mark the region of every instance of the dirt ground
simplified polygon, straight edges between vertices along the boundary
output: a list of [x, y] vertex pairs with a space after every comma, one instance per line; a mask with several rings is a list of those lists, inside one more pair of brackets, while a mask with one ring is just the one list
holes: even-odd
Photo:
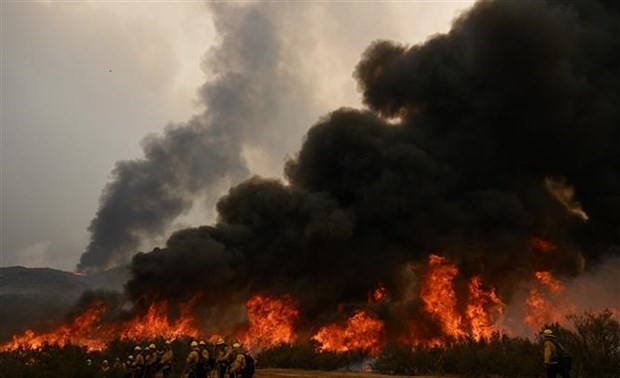
[[[257, 369], [255, 376], [257, 378], [309, 378], [313, 377], [322, 378], [402, 378], [406, 376], [383, 375], [371, 373], [355, 372], [330, 372], [312, 371], [302, 370], [280, 369]], [[416, 376], [416, 378], [442, 378], [437, 376], [433, 377], [424, 377]]]

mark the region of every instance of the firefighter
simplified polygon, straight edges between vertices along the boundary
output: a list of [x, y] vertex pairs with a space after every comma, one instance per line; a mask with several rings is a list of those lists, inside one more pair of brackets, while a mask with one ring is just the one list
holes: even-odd
[[127, 378], [131, 378], [133, 376], [132, 365], [134, 361], [134, 357], [133, 355], [129, 355], [124, 363], [123, 362], [122, 371], [124, 372], [123, 377]]
[[148, 361], [150, 360], [151, 356], [151, 352], [149, 348], [149, 346], [145, 346], [142, 350], [144, 358], [144, 368], [142, 372], [142, 375], [138, 378], [147, 378], [149, 377], [147, 373], [148, 371]]
[[196, 341], [192, 341], [190, 345], [191, 350], [186, 360], [185, 376], [188, 378], [198, 378], [197, 373], [197, 369], [200, 358], [199, 350], [199, 346]]
[[570, 367], [565, 365], [567, 357], [563, 358], [566, 354], [563, 347], [556, 338], [551, 329], [544, 329], [543, 334], [544, 363], [546, 368], [547, 378], [556, 378], [558, 374], [563, 378], [569, 378], [569, 372]]
[[107, 360], [103, 360], [102, 364], [101, 371], [103, 377], [108, 377], [110, 373], [110, 368], [109, 363]]
[[122, 363], [120, 359], [120, 358], [116, 357], [113, 365], [113, 369], [121, 369], [122, 367]]
[[216, 343], [215, 354], [215, 360], [216, 368], [218, 371], [218, 378], [224, 378], [230, 365], [232, 357], [232, 351], [228, 345], [225, 342], [223, 338], [219, 338]]
[[142, 378], [144, 373], [145, 363], [145, 358], [143, 352], [142, 354], [142, 349], [140, 346], [136, 346], [134, 349], [135, 356], [131, 366], [133, 372], [133, 376], [136, 378]]
[[161, 358], [162, 371], [163, 377], [167, 378], [170, 375], [173, 363], [174, 363], [174, 356], [171, 345], [171, 343], [168, 339], [165, 343], [164, 352]]
[[244, 353], [239, 343], [233, 343], [232, 350], [233, 360], [231, 364], [229, 369], [231, 378], [239, 378], [244, 376], [243, 374], [246, 369], [246, 358]]
[[134, 357], [133, 355], [129, 355], [124, 363], [124, 367], [126, 368], [130, 368], [132, 365], [134, 361]]
[[197, 373], [198, 377], [203, 378], [207, 376], [211, 369], [210, 366], [210, 355], [208, 350], [205, 341], [201, 340], [199, 343], [199, 355], [200, 359], [197, 368]]
[[147, 347], [148, 355], [145, 361], [145, 370], [146, 372], [145, 377], [150, 378], [154, 377], [157, 372], [159, 368], [159, 357], [157, 351], [156, 344], [151, 344]]

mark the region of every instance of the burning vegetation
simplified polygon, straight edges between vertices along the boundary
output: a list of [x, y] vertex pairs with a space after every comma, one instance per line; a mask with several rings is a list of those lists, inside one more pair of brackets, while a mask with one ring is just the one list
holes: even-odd
[[[340, 321], [310, 328], [300, 322], [299, 304], [289, 295], [278, 296], [254, 295], [245, 304], [246, 324], [235, 330], [230, 329], [223, 331], [253, 352], [297, 342], [298, 333], [310, 335], [318, 350], [334, 352], [362, 351], [377, 356], [389, 340], [386, 331], [387, 317], [381, 317], [386, 309], [400, 304], [394, 302], [384, 286], [380, 285], [368, 293], [369, 300]], [[438, 255], [431, 254], [423, 272], [418, 296], [421, 306], [410, 314], [409, 339], [399, 338], [401, 344], [434, 346], [467, 338], [479, 341], [500, 333], [510, 334], [511, 330], [501, 326], [506, 305], [498, 298], [493, 287], [485, 287], [477, 275], [468, 281], [466, 295], [461, 299], [457, 298], [456, 284], [459, 273], [457, 267]], [[40, 348], [43, 344], [79, 345], [91, 350], [100, 350], [114, 340], [193, 339], [217, 339], [222, 331], [204, 324], [197, 314], [200, 295], [187, 302], [177, 304], [172, 312], [167, 300], [154, 301], [141, 312], [136, 313], [126, 320], [105, 320], [113, 311], [106, 302], [98, 298], [77, 314], [69, 323], [51, 331], [38, 334], [29, 329], [0, 347], [3, 351], [21, 348]], [[577, 308], [566, 295], [563, 283], [553, 278], [549, 272], [536, 272], [526, 302], [524, 322], [535, 332], [546, 324], [565, 322], [565, 314], [573, 313]], [[432, 324], [435, 328], [429, 331], [424, 324]]]
[[[65, 325], [45, 333], [26, 332], [1, 346], [2, 351], [24, 346], [36, 348], [44, 343], [75, 344], [96, 350], [117, 337], [122, 340], [230, 335], [254, 351], [310, 339], [319, 351], [347, 352], [361, 349], [377, 356], [389, 344], [435, 348], [464, 338], [482, 342], [498, 335], [532, 335], [545, 324], [566, 322], [566, 315], [587, 309], [619, 311], [618, 295], [600, 303], [602, 291], [619, 291], [617, 281], [588, 286], [588, 298], [574, 298], [568, 288], [581, 276], [593, 275], [596, 267], [610, 264], [617, 269], [620, 246], [620, 114], [618, 106], [620, 20], [615, 2], [481, 1], [455, 21], [450, 32], [413, 47], [380, 40], [367, 48], [354, 72], [367, 109], [338, 109], [319, 120], [308, 132], [301, 149], [284, 167], [286, 181], [253, 177], [231, 188], [217, 203], [218, 219], [214, 225], [176, 231], [162, 248], [133, 256], [124, 298], [133, 308], [122, 316], [105, 301], [94, 301]], [[96, 244], [104, 235], [97, 231], [79, 267], [87, 272], [105, 268], [122, 253], [121, 242], [110, 241], [114, 248], [106, 252]], [[100, 211], [92, 229], [108, 223], [105, 211]], [[151, 220], [132, 229], [156, 229]], [[140, 164], [118, 171], [129, 177]], [[161, 165], [149, 163], [146, 175]]]

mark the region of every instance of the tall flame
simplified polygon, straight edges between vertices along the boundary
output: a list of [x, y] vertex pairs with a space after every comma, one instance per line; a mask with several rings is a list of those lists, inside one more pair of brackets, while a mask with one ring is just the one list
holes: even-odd
[[422, 278], [420, 293], [420, 298], [423, 304], [423, 310], [438, 323], [442, 332], [442, 337], [424, 338], [418, 335], [418, 326], [414, 321], [410, 325], [410, 333], [408, 341], [413, 344], [421, 343], [429, 345], [437, 345], [442, 343], [445, 336], [455, 338], [470, 336], [478, 340], [483, 337], [488, 337], [494, 332], [499, 331], [497, 324], [497, 319], [504, 311], [505, 305], [496, 294], [493, 287], [485, 289], [480, 277], [474, 276], [469, 280], [467, 297], [463, 298], [465, 306], [464, 313], [459, 312], [457, 298], [454, 288], [454, 280], [458, 274], [458, 270], [456, 266], [448, 262], [445, 258], [433, 254], [429, 256], [427, 274]]
[[191, 313], [191, 304], [181, 304], [180, 316], [172, 323], [168, 317], [168, 301], [162, 301], [151, 304], [147, 310], [143, 315], [136, 317], [126, 323], [121, 324], [117, 332], [121, 339], [154, 339], [160, 337], [171, 339], [187, 336], [197, 338], [200, 333], [195, 325], [196, 321]]
[[441, 326], [445, 334], [455, 337], [459, 337], [465, 334], [461, 329], [462, 325], [462, 317], [456, 310], [457, 301], [456, 294], [453, 288], [453, 281], [458, 273], [456, 266], [447, 262], [445, 258], [432, 254], [429, 257], [429, 271], [423, 280], [420, 295], [421, 299], [425, 306], [427, 313], [437, 320]]
[[493, 288], [486, 291], [482, 288], [482, 283], [480, 278], [476, 276], [470, 280], [468, 288], [469, 294], [468, 303], [466, 309], [466, 316], [470, 325], [471, 335], [477, 340], [483, 337], [489, 337], [493, 332], [498, 331], [495, 316], [500, 315], [504, 312], [504, 304], [497, 296]]
[[296, 339], [296, 334], [294, 330], [294, 326], [299, 313], [295, 305], [295, 301], [289, 296], [274, 297], [276, 296], [255, 295], [246, 302], [248, 322], [248, 328], [237, 335], [237, 338], [243, 343], [245, 347], [253, 351], [267, 348], [282, 344], [293, 343]]
[[537, 284], [529, 289], [528, 296], [526, 301], [527, 309], [527, 313], [525, 319], [525, 323], [529, 325], [532, 329], [536, 330], [546, 323], [551, 323], [556, 322], [560, 323], [564, 321], [564, 315], [575, 311], [575, 306], [569, 299], [565, 297], [565, 287], [562, 282], [554, 278], [550, 272], [544, 271], [534, 272], [534, 276], [537, 280]]

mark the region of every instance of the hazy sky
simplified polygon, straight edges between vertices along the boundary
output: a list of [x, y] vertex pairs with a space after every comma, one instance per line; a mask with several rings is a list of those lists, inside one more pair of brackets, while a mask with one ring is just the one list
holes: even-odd
[[[202, 2], [157, 1], [97, 2], [54, 2], [2, 1], [1, 90], [1, 243], [0, 266], [44, 266], [72, 270], [88, 242], [88, 226], [98, 208], [101, 192], [116, 161], [142, 157], [141, 140], [150, 133], [160, 133], [168, 123], [186, 120], [200, 109], [195, 90], [213, 73], [201, 69], [204, 55], [217, 40], [212, 22], [212, 11]], [[411, 44], [423, 41], [430, 35], [447, 31], [453, 18], [471, 5], [472, 1], [310, 2], [293, 4], [269, 4], [272, 20], [288, 44], [281, 63], [297, 76], [296, 89], [308, 99], [308, 106], [294, 123], [288, 118], [273, 121], [281, 130], [278, 149], [249, 147], [245, 152], [249, 167], [255, 174], [280, 176], [283, 160], [299, 148], [304, 132], [322, 115], [341, 106], [360, 107], [359, 98], [351, 72], [368, 43], [378, 39], [391, 39]], [[213, 220], [212, 200], [180, 219], [179, 224], [207, 224]], [[247, 6], [236, 2], [235, 7]]]

